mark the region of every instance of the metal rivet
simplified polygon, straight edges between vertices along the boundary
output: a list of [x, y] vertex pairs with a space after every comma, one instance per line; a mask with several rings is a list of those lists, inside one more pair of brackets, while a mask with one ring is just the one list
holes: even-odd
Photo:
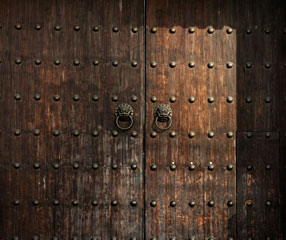
[[265, 167], [266, 170], [271, 170], [271, 165], [269, 164], [268, 163]]
[[271, 97], [265, 97], [265, 101], [266, 103], [270, 103], [271, 101]]
[[175, 68], [176, 66], [176, 62], [172, 61], [169, 63], [169, 65], [171, 68]]
[[193, 162], [191, 162], [189, 166], [189, 170], [191, 171], [195, 170], [195, 166]]
[[169, 31], [172, 35], [173, 34], [176, 32], [176, 28], [175, 27], [171, 27]]
[[93, 63], [94, 66], [98, 66], [99, 64], [99, 60], [94, 60]]
[[98, 101], [99, 99], [98, 95], [93, 95], [92, 98], [93, 101]]
[[171, 96], [169, 100], [172, 104], [173, 103], [176, 101], [176, 97], [175, 96]]
[[170, 166], [170, 170], [172, 170], [172, 171], [176, 170], [176, 165], [173, 161]]
[[188, 32], [192, 34], [195, 33], [195, 28], [194, 27], [190, 27], [188, 31]]
[[99, 26], [93, 26], [93, 31], [97, 32], [101, 29], [100, 28]]
[[150, 167], [151, 170], [153, 171], [157, 169], [157, 166], [154, 164], [153, 163]]
[[59, 206], [59, 200], [55, 199], [53, 201], [53, 205], [57, 206], [58, 204]]
[[40, 168], [40, 164], [37, 162], [36, 161], [33, 165], [34, 169], [39, 169]]
[[232, 207], [234, 204], [230, 199], [227, 203], [227, 205], [228, 207]]
[[130, 165], [132, 166], [130, 166], [132, 170], [136, 170], [137, 169], [137, 165], [134, 163], [132, 164]]
[[227, 68], [232, 68], [233, 67], [233, 63], [231, 62], [229, 62], [226, 64]]
[[117, 100], [118, 102], [118, 96], [117, 95], [113, 95], [112, 97], [112, 101], [116, 102]]
[[58, 169], [59, 167], [59, 163], [53, 163], [53, 167], [54, 169]]
[[151, 208], [152, 207], [156, 207], [157, 204], [155, 200], [152, 200], [150, 203]]
[[214, 132], [210, 131], [209, 133], [208, 131], [208, 136], [209, 138], [213, 138], [214, 136]]
[[250, 171], [254, 168], [250, 165], [247, 165], [246, 169], [249, 171]]
[[98, 163], [92, 163], [92, 167], [94, 170], [98, 169], [99, 166]]
[[153, 103], [157, 101], [157, 100], [156, 96], [152, 96], [151, 98], [151, 102], [153, 102]]
[[80, 29], [81, 28], [77, 25], [75, 25], [73, 29], [76, 31], [79, 31]]
[[170, 204], [171, 207], [175, 207], [176, 206], [176, 202], [175, 201], [171, 201]]
[[227, 170], [231, 171], [232, 169], [233, 171], [233, 165], [232, 164], [228, 164], [227, 166]]
[[132, 61], [131, 64], [132, 67], [137, 67], [138, 66], [138, 62], [136, 61]]
[[212, 200], [208, 202], [208, 206], [211, 207], [215, 206], [214, 205], [214, 200], [213, 202]]
[[213, 27], [209, 27], [207, 31], [209, 34], [215, 33], [214, 32], [214, 28]]
[[134, 102], [138, 101], [137, 100], [137, 96], [136, 95], [132, 95], [131, 97], [131, 101]]
[[61, 30], [61, 26], [60, 25], [57, 25], [53, 28], [57, 31], [60, 31]]
[[150, 135], [153, 139], [154, 138], [157, 136], [157, 132], [153, 131], [150, 133]]
[[133, 33], [137, 33], [138, 32], [138, 28], [137, 27], [133, 27], [132, 30]]
[[214, 102], [214, 98], [213, 97], [209, 97], [208, 100], [209, 103], [213, 103]]
[[188, 99], [190, 103], [194, 103], [195, 101], [195, 97], [191, 97]]
[[209, 62], [207, 66], [209, 67], [207, 68], [211, 68], [209, 69], [214, 68], [214, 63], [213, 62]]
[[119, 30], [119, 28], [117, 27], [113, 27], [112, 30], [114, 32], [118, 32]]
[[156, 33], [157, 31], [157, 27], [152, 27], [151, 29], [151, 33]]
[[116, 200], [112, 200], [114, 201], [111, 201], [111, 205], [114, 206], [116, 206], [118, 204]]
[[194, 207], [195, 206], [195, 202], [194, 201], [190, 201], [189, 204], [190, 207]]
[[194, 138], [195, 136], [195, 132], [191, 131], [188, 133], [189, 138]]
[[40, 59], [36, 59], [35, 62], [36, 65], [40, 65], [41, 64], [41, 60]]
[[38, 93], [37, 92], [34, 96], [34, 98], [37, 102], [38, 101], [41, 99], [41, 95]]
[[16, 100], [20, 100], [21, 99], [21, 95], [16, 93], [15, 95], [14, 93], [14, 99]]
[[93, 130], [92, 132], [92, 136], [95, 137], [96, 137], [100, 134], [99, 133], [97, 130]]
[[114, 137], [118, 136], [118, 131], [114, 130], [112, 130], [112, 136], [114, 136]]
[[34, 201], [33, 199], [33, 205], [36, 206], [40, 203], [39, 202], [36, 198]]
[[60, 99], [60, 97], [57, 93], [56, 96], [55, 94], [53, 98], [54, 100], [55, 101], [59, 101]]
[[73, 206], [77, 206], [79, 203], [79, 201], [77, 200], [72, 200], [72, 204]]
[[226, 30], [227, 34], [231, 34], [233, 31], [233, 29], [231, 28], [229, 28]]
[[21, 130], [19, 129], [15, 129], [14, 134], [16, 136], [20, 136], [21, 134]]
[[190, 68], [194, 68], [195, 66], [195, 62], [191, 61], [191, 63], [190, 61], [188, 65]]
[[249, 27], [247, 30], [246, 28], [246, 33], [249, 34], [253, 33], [252, 32], [252, 31]]
[[13, 201], [13, 204], [16, 206], [18, 206], [20, 203], [21, 202], [17, 199]]
[[59, 136], [60, 134], [61, 133], [57, 130], [53, 130], [53, 135], [55, 136]]
[[113, 164], [112, 167], [113, 171], [114, 170], [118, 169], [118, 165], [117, 164]]
[[247, 200], [246, 203], [247, 206], [249, 207], [253, 206], [253, 201], [251, 200]]
[[118, 67], [119, 62], [117, 60], [113, 60], [112, 63], [112, 65], [116, 67], [117, 65]]
[[41, 29], [41, 25], [40, 24], [36, 24], [35, 27], [36, 30], [40, 30]]
[[98, 205], [98, 201], [94, 200], [90, 203], [94, 206], [97, 206]]
[[58, 59], [54, 61], [55, 66], [56, 65], [60, 65], [61, 61], [60, 63], [60, 59], [59, 61]]
[[215, 167], [214, 166], [212, 162], [210, 162], [208, 166], [208, 170], [210, 170], [210, 171], [214, 170]]
[[131, 134], [132, 137], [137, 137], [137, 131], [132, 131]]
[[267, 200], [265, 203], [265, 205], [269, 207], [270, 206], [272, 205], [271, 201]]
[[15, 162], [14, 165], [15, 170], [16, 169], [20, 168], [20, 163], [19, 162]]
[[246, 97], [245, 101], [247, 102], [245, 103], [251, 103], [252, 102], [252, 98], [250, 97]]
[[266, 69], [270, 69], [271, 67], [271, 63], [269, 62], [265, 63], [264, 65]]
[[234, 102], [233, 101], [233, 97], [232, 96], [228, 96], [227, 98], [227, 102], [230, 103]]
[[79, 167], [79, 163], [78, 162], [74, 162], [73, 164], [73, 168], [76, 169], [80, 168]]
[[150, 64], [151, 67], [154, 68], [158, 65], [157, 64], [155, 61], [152, 61]]
[[173, 138], [174, 137], [176, 136], [176, 132], [175, 131], [171, 131], [169, 134], [169, 136]]
[[232, 138], [234, 136], [233, 132], [227, 132], [227, 136], [228, 138]]
[[80, 99], [79, 95], [74, 95], [73, 98], [74, 101], [78, 101]]
[[76, 66], [80, 65], [80, 61], [77, 59], [76, 58], [73, 62], [74, 65]]
[[252, 68], [252, 63], [251, 62], [247, 62], [245, 66], [247, 67], [245, 68], [249, 68], [247, 69]]
[[138, 203], [134, 200], [133, 199], [130, 203], [131, 206], [135, 207], [137, 204]]
[[21, 59], [20, 58], [16, 58], [15, 61], [16, 64], [21, 64]]
[[270, 27], [266, 27], [264, 30], [265, 34], [270, 34], [271, 32], [271, 31]]
[[271, 136], [271, 132], [266, 132], [265, 135], [266, 138], [270, 138]]
[[16, 24], [15, 27], [17, 30], [21, 30], [22, 29], [22, 25], [20, 24]]

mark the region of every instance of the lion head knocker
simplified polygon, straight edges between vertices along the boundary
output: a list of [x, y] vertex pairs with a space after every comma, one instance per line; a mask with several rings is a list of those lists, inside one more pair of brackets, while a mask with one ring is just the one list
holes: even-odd
[[[159, 104], [155, 109], [154, 111], [155, 123], [158, 128], [162, 130], [165, 130], [170, 128], [172, 123], [172, 111], [171, 107], [167, 104]], [[165, 127], [160, 127], [158, 124], [158, 122], [167, 122], [167, 126]]]
[[[131, 128], [133, 124], [133, 109], [130, 105], [126, 103], [122, 103], [117, 106], [114, 113], [116, 117], [116, 123], [117, 127], [121, 129], [122, 130], [127, 130]], [[119, 123], [120, 121], [123, 122], [129, 121], [131, 123], [126, 127], [122, 127]]]

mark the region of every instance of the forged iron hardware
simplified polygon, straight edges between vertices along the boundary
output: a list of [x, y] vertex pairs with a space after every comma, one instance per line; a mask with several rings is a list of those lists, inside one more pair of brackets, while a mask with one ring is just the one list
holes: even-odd
[[101, 29], [100, 28], [99, 26], [93, 26], [93, 31], [97, 32]]
[[20, 163], [19, 162], [15, 162], [14, 165], [15, 170], [16, 169], [20, 168]]
[[249, 68], [248, 69], [252, 67], [252, 63], [251, 62], [247, 62], [245, 66], [247, 67], [245, 68]]
[[137, 131], [132, 131], [131, 134], [132, 137], [137, 137]]
[[55, 136], [59, 136], [60, 134], [61, 133], [57, 130], [53, 130], [53, 135]]
[[271, 132], [267, 132], [266, 134], [265, 132], [265, 137], [268, 138], [272, 137], [271, 136]]
[[228, 96], [227, 98], [227, 102], [230, 103], [234, 102], [233, 101], [233, 97], [232, 96]]
[[117, 164], [113, 164], [112, 167], [113, 171], [114, 170], [118, 169], [118, 165]]
[[16, 207], [17, 206], [20, 204], [20, 200], [17, 199], [13, 201], [13, 203]]
[[137, 67], [138, 66], [138, 62], [136, 61], [132, 61], [131, 64], [132, 67]]
[[98, 169], [99, 166], [98, 163], [94, 163], [93, 162], [92, 167], [94, 170]]
[[171, 131], [169, 134], [170, 137], [174, 138], [176, 136], [176, 132], [175, 131]]
[[111, 205], [114, 206], [115, 206], [119, 203], [115, 200], [113, 200], [112, 202], [111, 200]]
[[268, 62], [264, 64], [265, 68], [267, 69], [271, 68], [271, 64], [272, 63]]
[[15, 27], [17, 30], [21, 30], [22, 29], [22, 25], [20, 24], [16, 24]]
[[131, 101], [134, 102], [136, 102], [138, 98], [137, 97], [136, 95], [132, 95], [131, 97]]
[[175, 201], [171, 201], [170, 204], [171, 207], [175, 207], [176, 206], [176, 202]]
[[172, 162], [170, 166], [170, 170], [174, 171], [176, 168], [176, 166], [174, 162]]
[[230, 199], [227, 203], [227, 205], [228, 207], [232, 207], [234, 204]]
[[270, 207], [272, 205], [271, 201], [267, 200], [265, 203], [266, 206]]
[[74, 134], [72, 135], [76, 137], [79, 136], [79, 131], [77, 130], [73, 130], [72, 134]]
[[154, 138], [157, 136], [157, 132], [153, 131], [150, 133], [150, 135], [153, 139]]
[[175, 68], [176, 66], [176, 62], [172, 61], [169, 63], [169, 65], [171, 68]]
[[137, 206], [137, 202], [134, 200], [133, 199], [130, 203], [130, 205], [134, 207]]
[[266, 103], [270, 103], [271, 101], [271, 97], [265, 97], [265, 101]]
[[80, 29], [81, 28], [77, 25], [75, 25], [73, 29], [76, 31], [79, 31]]
[[271, 170], [271, 165], [269, 164], [268, 163], [265, 167], [266, 170]]
[[171, 96], [169, 100], [170, 100], [171, 103], [174, 103], [176, 101], [176, 97], [175, 96]]
[[171, 27], [169, 31], [172, 35], [173, 34], [176, 32], [176, 28], [175, 27]]
[[59, 167], [59, 163], [53, 163], [53, 167], [54, 169], [58, 169]]
[[60, 97], [57, 93], [55, 96], [54, 94], [53, 100], [55, 101], [59, 101], [60, 99]]
[[232, 138], [234, 136], [233, 132], [227, 132], [227, 136], [228, 138]]
[[253, 33], [252, 32], [252, 31], [249, 27], [247, 30], [246, 28], [246, 33], [249, 34]]
[[60, 65], [61, 64], [60, 60], [56, 59], [54, 62], [55, 65]]
[[15, 129], [14, 134], [16, 136], [20, 136], [21, 134], [21, 130], [19, 129]]
[[246, 169], [249, 171], [253, 170], [253, 166], [249, 165], [247, 165]]
[[33, 165], [34, 169], [39, 169], [40, 168], [40, 164], [37, 162], [36, 161]]
[[214, 200], [213, 202], [212, 200], [208, 202], [208, 206], [211, 207], [215, 206], [214, 205]]
[[157, 64], [155, 61], [152, 61], [150, 64], [150, 65], [152, 68], [156, 68]]
[[91, 202], [92, 206], [97, 206], [98, 205], [98, 201], [94, 200]]
[[20, 100], [21, 99], [21, 95], [17, 93], [14, 95], [14, 99], [16, 100]]
[[99, 60], [94, 60], [93, 63], [94, 66], [98, 66], [99, 64]]
[[[116, 121], [115, 121], [118, 128], [122, 130], [126, 130], [130, 129], [133, 125], [133, 109], [129, 104], [125, 103], [120, 103], [116, 108], [114, 113], [116, 117]], [[121, 121], [125, 122], [127, 121], [131, 123], [126, 127], [121, 127], [119, 123]]]
[[229, 34], [231, 34], [233, 31], [233, 29], [231, 28], [229, 28], [225, 31]]
[[155, 164], [152, 164], [150, 167], [151, 170], [154, 171], [158, 168], [157, 167]]
[[247, 200], [246, 203], [247, 206], [249, 207], [253, 206], [253, 200]]
[[155, 200], [152, 200], [150, 203], [151, 208], [152, 207], [156, 207], [157, 204]]
[[137, 27], [133, 27], [132, 30], [133, 33], [137, 33], [138, 32], [138, 28]]
[[156, 33], [157, 31], [157, 27], [152, 27], [151, 29], [151, 33]]
[[194, 138], [195, 136], [195, 132], [191, 131], [188, 133], [189, 138]]
[[245, 103], [251, 103], [252, 102], [252, 98], [250, 97], [246, 97], [245, 101], [247, 102]]
[[196, 97], [191, 97], [188, 99], [190, 103], [194, 103], [196, 99], [194, 98]]
[[208, 136], [209, 138], [213, 138], [214, 136], [214, 132], [210, 131], [209, 133], [208, 131]]
[[118, 135], [118, 131], [114, 130], [112, 130], [112, 135], [113, 137], [117, 137]]
[[[161, 130], [165, 130], [170, 128], [172, 124], [172, 111], [171, 107], [167, 104], [160, 104], [155, 108], [154, 113], [156, 127], [160, 129]], [[165, 127], [160, 127], [158, 124], [158, 122], [166, 122], [167, 124], [167, 126]]]
[[131, 164], [131, 166], [130, 166], [132, 170], [136, 170], [137, 169], [137, 165], [135, 164]]
[[74, 65], [76, 66], [80, 65], [80, 61], [77, 59], [76, 58], [73, 62]]
[[195, 28], [194, 27], [190, 27], [188, 31], [190, 34], [196, 33], [195, 32]]
[[53, 205], [56, 206], [60, 205], [59, 204], [59, 200], [55, 199], [53, 201]]
[[157, 100], [156, 96], [152, 96], [151, 98], [151, 102], [153, 102], [153, 103], [157, 101]]
[[117, 95], [113, 95], [112, 97], [112, 101], [116, 102], [117, 100], [118, 102], [118, 96]]
[[233, 165], [232, 164], [228, 164], [227, 166], [227, 170], [231, 171], [232, 169], [233, 171]]
[[195, 66], [195, 62], [191, 61], [191, 63], [190, 61], [188, 65], [190, 68], [194, 68]]
[[100, 134], [99, 133], [97, 130], [93, 130], [92, 132], [92, 136], [95, 137], [96, 137]]
[[98, 95], [93, 95], [92, 98], [93, 101], [98, 101], [99, 99]]
[[79, 202], [78, 200], [72, 200], [72, 205], [74, 206], [78, 206]]
[[118, 32], [119, 30], [119, 28], [118, 27], [114, 27], [112, 28], [113, 32]]
[[40, 30], [41, 29], [41, 25], [40, 24], [36, 24], [35, 26], [35, 30]]
[[190, 207], [194, 207], [195, 206], [195, 202], [194, 201], [190, 201], [189, 204]]
[[207, 65], [209, 69], [210, 67], [210, 69], [214, 68], [214, 63], [213, 62], [209, 62]]
[[40, 59], [36, 59], [35, 62], [36, 65], [40, 65], [41, 64], [41, 60]]
[[16, 58], [15, 61], [16, 64], [21, 64], [21, 59], [20, 58]]
[[35, 206], [39, 205], [39, 200], [35, 199], [34, 201], [33, 199], [33, 205]]
[[41, 95], [38, 93], [37, 92], [34, 96], [34, 98], [37, 102], [38, 101], [41, 99]]
[[270, 34], [271, 32], [271, 31], [270, 27], [266, 27], [264, 30], [265, 34]]
[[210, 162], [208, 166], [208, 170], [212, 171], [213, 169], [214, 171], [214, 166], [212, 162]]
[[231, 62], [229, 62], [226, 64], [227, 68], [232, 68], [233, 67], [233, 63]]
[[79, 163], [78, 162], [74, 162], [73, 164], [73, 168], [76, 169], [80, 168], [79, 167]]
[[191, 171], [195, 170], [195, 166], [193, 162], [191, 162], [189, 166], [189, 170]]
[[214, 28], [213, 27], [209, 27], [207, 31], [209, 34], [215, 33], [214, 32]]
[[213, 97], [209, 97], [208, 100], [209, 103], [213, 103], [214, 102], [214, 98]]
[[56, 31], [60, 31], [61, 30], [61, 26], [59, 25], [55, 25], [54, 28]]
[[247, 132], [246, 135], [247, 138], [250, 138], [254, 135], [250, 132]]
[[119, 62], [117, 60], [113, 60], [115, 61], [112, 61], [112, 65], [116, 67], [117, 65], [118, 67]]

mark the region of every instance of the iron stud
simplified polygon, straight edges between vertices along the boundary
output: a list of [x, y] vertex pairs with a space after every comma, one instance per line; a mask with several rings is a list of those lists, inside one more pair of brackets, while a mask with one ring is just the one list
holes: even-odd
[[213, 62], [209, 62], [207, 66], [209, 66], [207, 67], [211, 69], [214, 68], [214, 63]]
[[214, 32], [214, 28], [213, 27], [209, 27], [207, 31], [209, 34], [215, 33]]
[[137, 135], [137, 131], [132, 131], [131, 134], [132, 137], [137, 137], [138, 133]]
[[227, 98], [227, 102], [230, 103], [234, 102], [233, 101], [233, 97], [232, 96], [228, 96]]
[[15, 170], [16, 169], [20, 168], [20, 163], [19, 162], [15, 162], [14, 165]]
[[227, 166], [227, 170], [231, 171], [232, 169], [233, 171], [233, 165], [232, 164], [228, 164]]
[[228, 207], [232, 207], [234, 204], [230, 199], [227, 203], [227, 205]]
[[155, 61], [152, 61], [150, 64], [150, 65], [152, 68], [156, 68], [157, 64]]
[[20, 100], [21, 99], [21, 95], [19, 94], [15, 94], [14, 97], [15, 100]]
[[94, 60], [93, 63], [94, 66], [98, 66], [99, 64], [99, 60]]
[[99, 134], [99, 132], [97, 130], [93, 130], [95, 131], [92, 131], [92, 135], [93, 137], [97, 137]]
[[229, 28], [226, 30], [227, 34], [232, 34], [233, 30], [232, 28]]
[[137, 204], [138, 203], [134, 200], [133, 199], [130, 203], [131, 206], [135, 207]]
[[34, 98], [37, 102], [38, 101], [41, 99], [41, 95], [38, 93], [37, 92], [34, 96]]
[[98, 101], [99, 99], [98, 95], [93, 95], [92, 98], [93, 101]]
[[94, 170], [98, 169], [99, 166], [98, 163], [92, 163], [92, 167]]
[[138, 32], [138, 28], [137, 27], [133, 27], [132, 30], [133, 33], [137, 33]]
[[114, 27], [112, 28], [113, 32], [117, 32], [116, 33], [120, 30], [119, 29], [118, 27]]
[[39, 169], [40, 168], [40, 164], [37, 162], [36, 161], [33, 165], [34, 169]]
[[131, 101], [134, 102], [136, 102], [138, 98], [137, 97], [136, 95], [132, 95], [131, 97]]
[[171, 103], [177, 102], [176, 101], [176, 97], [175, 96], [171, 96], [169, 100]]
[[53, 130], [53, 135], [55, 136], [59, 136], [60, 134], [61, 133], [57, 130]]
[[114, 130], [112, 130], [112, 136], [117, 137], [118, 135], [118, 131]]
[[172, 35], [173, 34], [176, 32], [176, 28], [175, 27], [171, 27], [169, 31]]
[[153, 131], [150, 133], [150, 135], [153, 139], [154, 138], [157, 136], [157, 132]]
[[60, 99], [60, 97], [57, 93], [56, 96], [55, 94], [53, 98], [54, 100], [55, 101], [59, 101]]
[[98, 201], [97, 200], [94, 200], [90, 203], [94, 206], [97, 206], [98, 205]]
[[78, 162], [74, 162], [73, 164], [73, 168], [76, 169], [80, 168], [79, 167], [79, 163]]
[[114, 206], [116, 206], [118, 204], [116, 200], [112, 200], [114, 201], [111, 201], [111, 205]]
[[152, 164], [150, 167], [151, 170], [154, 171], [158, 168], [157, 167], [155, 164]]
[[208, 206], [211, 207], [215, 206], [214, 205], [214, 200], [213, 202], [212, 200], [208, 202]]
[[156, 207], [157, 204], [155, 200], [152, 200], [150, 203], [151, 208], [152, 207]]
[[175, 201], [171, 201], [170, 204], [171, 207], [175, 207], [176, 206], [176, 202]]
[[190, 34], [196, 33], [195, 32], [195, 28], [194, 27], [190, 27], [188, 31]]
[[194, 103], [196, 99], [194, 98], [196, 97], [191, 97], [188, 99], [190, 103]]
[[93, 30], [94, 32], [98, 32], [100, 29], [100, 27], [98, 26], [93, 26]]
[[36, 24], [35, 26], [35, 30], [40, 30], [41, 29], [41, 25], [40, 24]]
[[196, 62], [193, 61], [189, 62], [188, 66], [191, 68], [194, 68], [195, 67], [195, 63]]
[[40, 59], [36, 59], [35, 62], [36, 65], [40, 65], [41, 64], [41, 60]]
[[208, 136], [209, 138], [213, 138], [214, 136], [214, 132], [210, 131], [209, 133], [208, 131]]
[[16, 136], [20, 136], [21, 134], [21, 130], [19, 129], [15, 129], [14, 134]]
[[79, 31], [80, 29], [81, 28], [77, 25], [75, 25], [73, 29], [75, 30], [73, 31]]
[[189, 204], [190, 207], [194, 207], [195, 206], [195, 202], [194, 201], [190, 201]]
[[153, 33], [153, 34], [157, 32], [157, 27], [152, 27], [151, 29], [151, 33]]
[[170, 137], [174, 138], [176, 136], [176, 132], [175, 131], [171, 131], [169, 134]]
[[195, 170], [195, 166], [193, 162], [191, 162], [189, 166], [189, 170], [191, 171]]
[[157, 101], [157, 100], [156, 96], [152, 96], [151, 98], [151, 102], [153, 102], [153, 103]]

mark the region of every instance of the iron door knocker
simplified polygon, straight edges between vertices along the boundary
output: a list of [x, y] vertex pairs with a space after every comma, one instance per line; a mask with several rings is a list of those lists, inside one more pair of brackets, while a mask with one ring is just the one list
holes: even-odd
[[[122, 103], [117, 106], [114, 113], [116, 117], [116, 119], [115, 121], [118, 128], [122, 130], [126, 130], [130, 129], [133, 125], [133, 109], [130, 105], [126, 103]], [[120, 122], [130, 122], [130, 124], [126, 127], [122, 127], [120, 124]]]
[[[172, 124], [172, 111], [171, 107], [167, 104], [160, 104], [155, 108], [154, 112], [155, 122], [156, 127], [160, 129], [161, 130], [165, 130], [170, 128]], [[167, 124], [167, 126], [165, 127], [160, 127], [158, 123], [159, 122], [166, 122]]]

